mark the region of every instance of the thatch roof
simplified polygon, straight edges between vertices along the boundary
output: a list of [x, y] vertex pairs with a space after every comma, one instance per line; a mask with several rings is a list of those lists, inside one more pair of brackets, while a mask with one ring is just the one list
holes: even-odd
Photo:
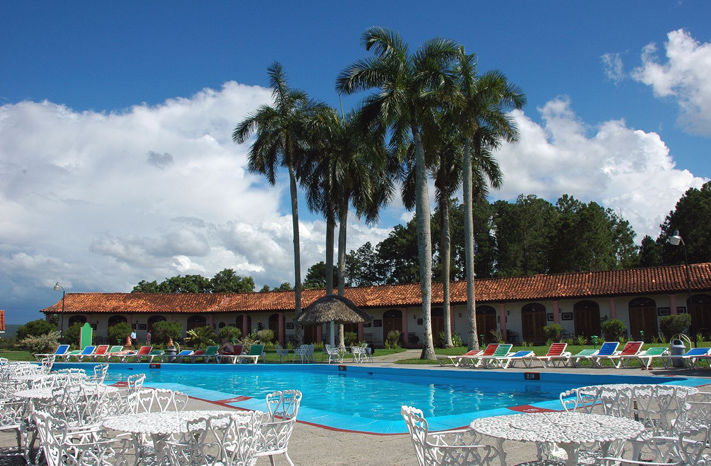
[[368, 314], [361, 310], [351, 301], [344, 297], [336, 295], [327, 295], [318, 299], [307, 307], [297, 320], [303, 325], [315, 325], [329, 322], [350, 323], [362, 323], [369, 322], [373, 319]]

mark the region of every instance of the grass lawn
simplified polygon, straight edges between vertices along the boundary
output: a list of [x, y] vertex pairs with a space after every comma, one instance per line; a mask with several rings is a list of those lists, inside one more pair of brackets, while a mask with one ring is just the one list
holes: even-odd
[[28, 351], [24, 350], [10, 350], [0, 349], [0, 357], [6, 358], [12, 361], [36, 361], [32, 354]]

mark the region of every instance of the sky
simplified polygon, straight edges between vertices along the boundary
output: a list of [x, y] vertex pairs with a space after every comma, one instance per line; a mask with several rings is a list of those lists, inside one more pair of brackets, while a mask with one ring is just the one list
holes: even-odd
[[[491, 200], [515, 200], [518, 194], [533, 194], [554, 202], [563, 193], [604, 205], [630, 221], [640, 240], [647, 233], [656, 239], [660, 224], [684, 192], [711, 179], [711, 166], [707, 161], [711, 130], [711, 3], [703, 1], [500, 2], [454, 1], [444, 3], [412, 0], [370, 3], [320, 2], [95, 2], [0, 2], [0, 305], [11, 324], [42, 317], [38, 311], [62, 298], [52, 287], [58, 280], [68, 292], [127, 292], [141, 280], [160, 280], [179, 274], [199, 274], [210, 277], [226, 267], [253, 277], [258, 286], [294, 282], [288, 178], [281, 172], [274, 187], [245, 170], [249, 144], [237, 145], [230, 140], [234, 126], [261, 105], [272, 102], [265, 70], [276, 60], [283, 65], [289, 85], [337, 108], [336, 75], [355, 60], [368, 56], [360, 40], [367, 27], [379, 26], [398, 31], [413, 50], [435, 36], [453, 39], [477, 55], [479, 71], [500, 70], [527, 95], [527, 106], [510, 114], [520, 130], [519, 142], [503, 145], [496, 155], [504, 174], [503, 188], [491, 192]], [[350, 215], [348, 249], [382, 240], [394, 225], [412, 218], [397, 198], [371, 226]], [[325, 257], [325, 224], [301, 202], [302, 271]], [[342, 97], [345, 109], [356, 106], [366, 93]]]

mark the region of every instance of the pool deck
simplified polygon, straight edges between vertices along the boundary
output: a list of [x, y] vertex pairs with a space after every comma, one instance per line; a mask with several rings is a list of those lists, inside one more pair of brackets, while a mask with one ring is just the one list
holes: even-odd
[[[296, 465], [412, 465], [417, 463], [410, 438], [408, 434], [385, 435], [355, 433], [338, 431], [301, 423], [297, 423], [289, 445], [290, 456]], [[653, 376], [663, 378], [671, 376], [681, 376], [706, 378], [710, 381], [704, 390], [711, 391], [711, 369], [704, 367], [696, 370], [678, 369], [653, 369], [648, 371], [637, 368], [625, 368], [621, 369], [609, 368], [593, 369], [589, 367], [573, 368], [510, 368], [505, 370], [511, 372], [551, 372], [585, 374]], [[404, 353], [399, 353], [375, 358], [375, 362], [366, 364], [378, 367], [419, 369], [428, 371], [453, 370], [435, 365], [399, 365], [392, 362], [403, 359], [419, 357], [419, 350], [409, 350]], [[512, 464], [533, 460], [537, 457], [535, 445], [507, 441], [505, 445], [507, 453], [507, 463]], [[187, 409], [220, 409], [214, 404], [194, 399], [189, 402]], [[0, 437], [0, 447], [8, 447], [14, 445], [15, 437], [13, 432], [1, 432]], [[19, 459], [8, 459], [0, 458], [0, 465], [18, 465], [25, 463]], [[275, 458], [275, 465], [287, 465], [283, 456], [279, 456]], [[258, 460], [258, 465], [269, 465], [268, 457]], [[487, 369], [460, 369], [468, 371], [487, 371]]]

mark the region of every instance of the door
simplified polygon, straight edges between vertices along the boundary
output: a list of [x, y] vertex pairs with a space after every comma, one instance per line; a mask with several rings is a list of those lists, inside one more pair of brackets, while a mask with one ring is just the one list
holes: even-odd
[[484, 336], [484, 340], [479, 344], [488, 344], [497, 340], [497, 333], [496, 312], [494, 308], [490, 306], [479, 306], [476, 310], [477, 333]]
[[443, 341], [441, 335], [444, 330], [444, 325], [443, 308], [435, 308], [431, 311], [433, 342], [434, 346], [439, 347], [443, 347]]
[[601, 333], [599, 306], [596, 302], [590, 301], [580, 301], [574, 305], [574, 314], [575, 336], [584, 336], [588, 338], [595, 335], [600, 337]]
[[637, 339], [647, 341], [651, 341], [651, 339], [658, 336], [658, 330], [656, 310], [656, 305], [655, 301], [649, 298], [638, 298], [633, 300], [629, 304], [629, 311], [630, 333], [632, 339]]
[[706, 337], [711, 334], [711, 296], [701, 294], [703, 295], [693, 295], [688, 301], [688, 308], [691, 315], [691, 325], [690, 336], [694, 339], [697, 334], [700, 333]]
[[535, 345], [543, 345], [546, 341], [546, 337], [543, 328], [546, 324], [546, 307], [539, 303], [531, 303], [524, 306], [521, 311], [522, 325], [522, 338], [524, 342], [531, 343]]
[[401, 334], [401, 344], [406, 341], [407, 336], [402, 334], [402, 313], [400, 310], [393, 309], [386, 311], [383, 315], [383, 341], [385, 342], [389, 332], [395, 330], [399, 331]]

